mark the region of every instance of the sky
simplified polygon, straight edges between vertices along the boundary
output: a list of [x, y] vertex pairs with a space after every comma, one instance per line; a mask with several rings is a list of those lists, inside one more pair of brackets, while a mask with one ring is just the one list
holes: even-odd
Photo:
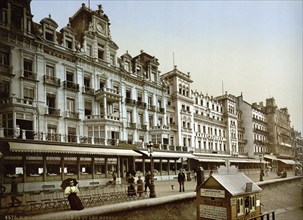
[[112, 0], [32, 0], [31, 4], [33, 19], [37, 23], [50, 15], [59, 25], [58, 31], [68, 24], [68, 18], [73, 16], [83, 2], [93, 10], [98, 10], [98, 4], [102, 4], [104, 12], [109, 17], [112, 40], [119, 46], [118, 56], [123, 55], [127, 50], [132, 57], [139, 54], [141, 50], [159, 59], [161, 74], [171, 71], [175, 64], [180, 71], [185, 73], [190, 72], [192, 82], [192, 90], [215, 97], [221, 95], [223, 91], [236, 96], [243, 95], [244, 100], [251, 104], [255, 102], [265, 102], [267, 98], [274, 98], [279, 108], [287, 107], [290, 115], [291, 125], [296, 130], [303, 132], [303, 92], [302, 88], [303, 80], [302, 76], [303, 44], [303, 19], [302, 15], [303, 1], [280, 0], [272, 1], [263, 0], [237, 1], [209, 1], [203, 0], [189, 1], [156, 0], [134, 1], [126, 0], [122, 1]]

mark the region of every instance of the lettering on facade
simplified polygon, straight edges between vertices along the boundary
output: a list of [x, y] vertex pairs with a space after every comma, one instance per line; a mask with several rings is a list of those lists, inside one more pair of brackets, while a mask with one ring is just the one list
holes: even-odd
[[220, 207], [205, 205], [201, 205], [199, 206], [200, 210], [200, 217], [206, 218], [209, 219], [223, 220], [227, 219], [227, 211], [225, 207]]
[[208, 189], [201, 189], [201, 196], [208, 197], [221, 198], [225, 198], [225, 192], [224, 190]]
[[231, 206], [236, 206], [237, 202], [237, 198], [233, 197], [230, 199], [230, 202]]
[[246, 188], [245, 192], [252, 192], [252, 185], [253, 187], [252, 182], [248, 182], [250, 183], [246, 183]]

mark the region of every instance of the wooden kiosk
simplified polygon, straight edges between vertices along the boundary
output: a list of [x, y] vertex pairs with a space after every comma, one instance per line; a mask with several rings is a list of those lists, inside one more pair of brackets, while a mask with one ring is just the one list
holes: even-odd
[[226, 166], [220, 166], [218, 169], [218, 173], [213, 174], [196, 189], [196, 206], [197, 220], [215, 219], [218, 220], [224, 219], [233, 220], [240, 220], [247, 219], [261, 215], [261, 199], [260, 193], [262, 189], [245, 175], [242, 173], [238, 173], [238, 169], [234, 166], [230, 166], [229, 161], [226, 161]]

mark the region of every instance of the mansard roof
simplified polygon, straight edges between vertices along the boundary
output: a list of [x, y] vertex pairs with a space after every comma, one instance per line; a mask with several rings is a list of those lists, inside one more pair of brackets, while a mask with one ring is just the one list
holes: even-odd
[[66, 32], [70, 33], [74, 35], [75, 34], [73, 30], [70, 25], [69, 23], [68, 25], [64, 27], [59, 31], [62, 32]]
[[56, 28], [58, 27], [58, 25], [51, 17], [51, 15], [49, 15], [49, 17], [44, 18], [39, 22], [42, 24], [44, 24], [45, 23], [50, 25]]

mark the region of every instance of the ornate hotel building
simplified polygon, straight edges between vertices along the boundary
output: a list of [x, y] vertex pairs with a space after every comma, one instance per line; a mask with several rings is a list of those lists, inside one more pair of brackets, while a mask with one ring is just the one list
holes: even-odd
[[34, 23], [29, 0], [1, 0], [0, 5], [0, 156], [0, 183], [8, 184], [10, 176], [17, 175], [19, 182], [23, 183], [26, 192], [50, 182], [56, 186], [66, 177], [78, 178], [82, 185], [88, 185], [93, 181], [103, 184], [111, 178], [110, 172], [116, 171], [119, 178], [123, 178], [128, 170], [135, 170], [142, 174], [150, 169], [150, 155], [148, 149], [152, 142], [154, 150], [153, 155], [158, 180], [166, 180], [174, 177], [180, 168], [192, 170], [201, 165], [207, 170], [215, 169], [227, 159], [243, 170], [260, 170], [258, 154], [291, 155], [291, 150], [289, 113], [284, 109], [277, 109], [273, 99], [268, 100], [265, 107], [247, 104], [242, 98], [227, 93], [218, 97], [209, 96], [191, 89], [192, 80], [189, 73], [183, 73], [175, 66], [172, 71], [160, 75], [160, 64], [157, 58], [143, 51], [133, 57], [127, 52], [119, 57], [118, 52], [119, 46], [113, 41], [110, 30], [110, 21], [100, 4], [95, 11], [82, 4], [75, 14], [69, 18], [67, 25], [58, 31], [58, 24], [50, 16]]

